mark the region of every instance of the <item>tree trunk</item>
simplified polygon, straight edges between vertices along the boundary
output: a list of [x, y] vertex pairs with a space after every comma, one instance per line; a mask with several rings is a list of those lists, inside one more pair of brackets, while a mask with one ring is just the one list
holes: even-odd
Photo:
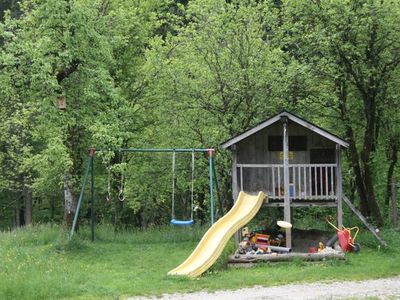
[[358, 152], [356, 147], [354, 135], [352, 128], [348, 127], [347, 130], [347, 135], [350, 141], [350, 147], [349, 145], [351, 163], [352, 167], [355, 177], [355, 182], [357, 190], [360, 200], [360, 210], [362, 214], [367, 216], [370, 215], [370, 209], [367, 200], [366, 191], [363, 179], [363, 175], [361, 169]]
[[20, 202], [19, 198], [18, 198], [15, 203], [14, 211], [13, 226], [15, 228], [17, 228], [21, 226], [20, 209]]
[[392, 196], [392, 180], [394, 175], [394, 171], [398, 160], [398, 153], [399, 149], [397, 144], [396, 141], [389, 141], [390, 153], [389, 158], [388, 158], [390, 162], [388, 171], [387, 176], [387, 188], [386, 195], [385, 204], [389, 205], [389, 202]]
[[397, 175], [393, 174], [391, 180], [391, 198], [390, 196], [391, 202], [391, 221], [394, 227], [395, 225], [395, 228], [398, 224], [398, 217], [397, 198], [397, 189], [396, 176]]
[[375, 219], [378, 225], [381, 226], [384, 224], [380, 209], [376, 200], [373, 182], [371, 166], [372, 161], [371, 158], [371, 154], [375, 151], [376, 139], [376, 118], [377, 114], [375, 94], [374, 89], [370, 88], [364, 95], [364, 111], [366, 120], [366, 124], [364, 134], [363, 148], [361, 152], [362, 171], [363, 179], [366, 195], [366, 199], [371, 214]]
[[25, 208], [24, 213], [25, 221], [25, 225], [31, 225], [32, 223], [32, 192], [29, 186], [25, 185], [24, 186], [24, 196]]
[[370, 168], [369, 164], [363, 161], [364, 165], [364, 170], [363, 174], [366, 193], [367, 202], [372, 216], [373, 216], [377, 223], [377, 225], [382, 226], [384, 222], [381, 214], [380, 209], [376, 200], [373, 183], [372, 175], [372, 171]]
[[141, 222], [141, 227], [142, 229], [146, 229], [148, 226], [148, 220], [146, 216], [145, 212], [142, 208], [140, 212]]
[[[72, 162], [72, 168], [66, 171], [64, 175], [64, 228], [66, 229], [71, 227], [72, 225], [76, 210], [77, 202], [74, 186], [73, 180], [74, 176], [81, 176], [82, 169], [82, 165], [83, 161], [81, 155], [82, 146], [81, 144], [84, 128], [77, 125], [71, 125], [73, 126], [68, 126], [66, 134], [67, 138], [65, 142], [65, 145], [69, 151], [69, 155]], [[68, 69], [63, 71], [69, 73]], [[78, 223], [76, 228], [78, 228]]]
[[[344, 51], [337, 47], [339, 56], [346, 73], [354, 83], [362, 100], [365, 124], [362, 149], [360, 155], [360, 161], [362, 184], [359, 181], [359, 190], [364, 190], [365, 197], [360, 193], [361, 210], [367, 215], [373, 216], [378, 225], [383, 225], [383, 219], [375, 196], [375, 192], [373, 182], [373, 174], [372, 157], [376, 150], [376, 144], [378, 137], [378, 132], [377, 130], [380, 126], [378, 117], [379, 111], [378, 95], [385, 95], [385, 88], [381, 86], [384, 83], [383, 78], [379, 78], [373, 70], [376, 68], [380, 58], [379, 52], [376, 47], [377, 41], [378, 26], [374, 19], [368, 38], [365, 51], [365, 57], [363, 62], [369, 71], [372, 71], [367, 74], [360, 72], [360, 68], [356, 67], [352, 60], [348, 59]], [[354, 44], [356, 41], [351, 38], [349, 41]], [[353, 125], [348, 124], [349, 128]]]
[[71, 180], [71, 175], [67, 172], [64, 176], [64, 202], [65, 200], [64, 209], [64, 228], [66, 229], [71, 228], [76, 209], [76, 202], [73, 191], [73, 186]]
[[271, 255], [273, 254], [255, 255], [232, 255], [228, 257], [228, 263], [234, 263], [241, 264], [263, 262], [273, 262], [292, 261], [297, 259], [307, 261], [325, 261], [326, 259], [345, 260], [345, 255], [342, 251], [337, 253], [293, 253], [277, 254]]
[[359, 156], [358, 151], [356, 145], [356, 140], [353, 129], [350, 124], [348, 111], [347, 106], [347, 96], [348, 94], [347, 89], [346, 78], [342, 78], [335, 81], [336, 91], [337, 96], [339, 101], [339, 107], [341, 118], [345, 125], [346, 131], [346, 136], [349, 142], [349, 153], [351, 165], [354, 173], [355, 179], [356, 188], [360, 199], [360, 210], [363, 215], [370, 215], [370, 212], [368, 204], [366, 200], [366, 192], [361, 169]]
[[50, 215], [51, 221], [54, 221], [55, 211], [55, 204], [54, 197], [51, 197], [50, 202]]

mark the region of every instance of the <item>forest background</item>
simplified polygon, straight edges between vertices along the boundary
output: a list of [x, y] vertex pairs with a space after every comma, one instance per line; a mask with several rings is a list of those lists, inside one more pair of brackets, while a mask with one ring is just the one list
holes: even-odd
[[[303, 0], [227, 1], [205, 0], [180, 1], [98, 0], [1, 0], [0, 8], [0, 230], [36, 223], [54, 222], [69, 227], [73, 216], [90, 145], [99, 148], [217, 148], [217, 172], [225, 211], [233, 204], [230, 188], [230, 155], [218, 148], [222, 142], [285, 108], [344, 138], [351, 145], [344, 155], [345, 194], [377, 225], [394, 226], [397, 222], [398, 156], [400, 144], [400, 22], [400, 2], [385, 0]], [[171, 214], [171, 154], [123, 154], [117, 151], [96, 154], [96, 222], [111, 223], [117, 228], [145, 227], [168, 224]], [[206, 155], [196, 154], [195, 191], [196, 221], [208, 222], [210, 208]], [[187, 217], [190, 194], [191, 162], [190, 153], [177, 155], [177, 182], [175, 196], [179, 205], [176, 212]], [[90, 210], [86, 200], [82, 215], [83, 221], [89, 217]], [[59, 107], [65, 99], [66, 108]], [[120, 202], [121, 191], [125, 200]]]

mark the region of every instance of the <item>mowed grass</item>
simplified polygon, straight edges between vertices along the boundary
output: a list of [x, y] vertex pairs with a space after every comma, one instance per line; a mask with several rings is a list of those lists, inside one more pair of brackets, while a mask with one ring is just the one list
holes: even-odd
[[95, 243], [90, 242], [88, 231], [84, 229], [69, 243], [66, 238], [66, 234], [60, 227], [47, 225], [27, 228], [10, 232], [0, 233], [0, 299], [61, 299], [65, 298], [84, 299], [117, 299], [140, 295], [159, 295], [163, 293], [190, 292], [201, 290], [233, 289], [246, 286], [261, 285], [268, 286], [296, 282], [310, 282], [318, 280], [330, 281], [335, 280], [358, 280], [400, 275], [400, 231], [390, 230], [383, 232], [390, 245], [387, 249], [380, 248], [369, 233], [365, 232], [358, 238], [363, 247], [360, 253], [347, 255], [346, 261], [330, 261], [311, 263], [296, 261], [288, 263], [265, 263], [249, 269], [227, 268], [225, 263], [227, 255], [233, 252], [234, 248], [233, 242], [228, 246], [221, 258], [212, 269], [197, 279], [167, 276], [167, 272], [183, 261], [192, 251], [206, 229], [197, 227], [185, 228], [166, 227], [132, 232], [115, 232], [110, 226], [97, 227]]

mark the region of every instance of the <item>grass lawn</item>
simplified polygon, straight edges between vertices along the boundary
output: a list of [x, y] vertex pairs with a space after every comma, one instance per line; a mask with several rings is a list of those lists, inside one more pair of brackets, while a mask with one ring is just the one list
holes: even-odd
[[258, 285], [276, 285], [295, 282], [311, 282], [317, 280], [353, 280], [386, 277], [400, 274], [400, 230], [387, 230], [382, 233], [391, 245], [388, 249], [378, 249], [378, 245], [370, 234], [364, 231], [358, 239], [362, 246], [361, 253], [347, 255], [346, 261], [332, 261], [309, 263], [298, 261], [287, 263], [265, 263], [250, 269], [226, 269], [225, 262], [226, 256], [233, 252], [233, 242], [228, 246], [221, 258], [211, 270], [198, 279], [191, 279], [166, 276], [167, 272], [182, 262], [191, 252], [206, 229], [196, 227], [188, 228], [167, 227], [143, 231], [115, 233], [110, 227], [105, 226], [97, 228], [96, 242], [92, 243], [88, 240], [89, 234], [85, 229], [70, 242], [66, 242], [66, 233], [57, 226], [45, 225], [10, 232], [0, 233], [0, 299], [58, 299], [63, 298], [86, 299], [113, 299], [139, 295], [158, 295], [163, 293], [186, 292], [201, 290], [234, 289], [240, 287]]

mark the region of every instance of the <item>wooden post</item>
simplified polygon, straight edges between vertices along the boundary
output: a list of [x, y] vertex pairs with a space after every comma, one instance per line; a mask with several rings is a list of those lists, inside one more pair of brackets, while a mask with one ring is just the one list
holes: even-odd
[[393, 226], [395, 226], [396, 227], [398, 223], [398, 217], [397, 198], [397, 192], [396, 177], [395, 172], [394, 172], [391, 179], [391, 195], [390, 199], [391, 205], [391, 219]]
[[[232, 194], [233, 202], [234, 204], [237, 200], [237, 199], [239, 192], [238, 180], [237, 167], [237, 158], [236, 145], [232, 145], [231, 147], [232, 155], [232, 172], [231, 170], [232, 176]], [[240, 229], [236, 232], [235, 237], [235, 241], [238, 245], [241, 240], [241, 229]]]
[[379, 230], [378, 229], [373, 227], [357, 209], [348, 198], [344, 195], [343, 194], [343, 199], [344, 203], [348, 205], [348, 206], [364, 224], [371, 232], [377, 239], [382, 245], [387, 246], [387, 244], [385, 240], [378, 234], [379, 232]]
[[211, 225], [215, 224], [214, 223], [214, 194], [213, 181], [214, 183], [213, 176], [213, 158], [214, 150], [210, 149], [208, 153], [209, 157], [209, 177], [210, 195], [210, 217]]
[[336, 173], [336, 189], [337, 209], [337, 218], [338, 228], [342, 228], [343, 224], [343, 220], [342, 201], [342, 181], [341, 160], [341, 148], [339, 144], [336, 144]]
[[90, 223], [91, 231], [91, 241], [93, 242], [95, 238], [94, 235], [95, 222], [94, 193], [95, 184], [94, 181], [94, 157], [96, 153], [96, 148], [92, 147], [88, 149], [88, 152], [90, 160], [90, 170], [91, 182], [90, 189], [91, 201], [90, 199], [91, 209]]
[[237, 168], [237, 158], [236, 145], [234, 145], [231, 147], [232, 153], [232, 194], [233, 202], [235, 203], [237, 199], [239, 192]]
[[[291, 211], [289, 193], [289, 149], [288, 126], [288, 119], [285, 117], [281, 118], [283, 125], [283, 153], [284, 161], [283, 159], [284, 169], [284, 221], [291, 223]], [[291, 228], [286, 228], [286, 247], [291, 248], [292, 246], [291, 232]]]

